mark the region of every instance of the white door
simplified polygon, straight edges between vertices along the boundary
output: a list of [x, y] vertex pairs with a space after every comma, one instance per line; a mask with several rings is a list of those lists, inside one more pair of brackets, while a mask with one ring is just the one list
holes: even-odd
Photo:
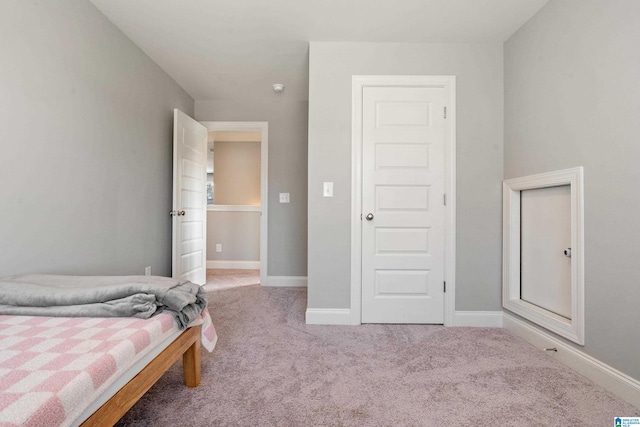
[[444, 140], [445, 136], [444, 115], [445, 89], [424, 87], [365, 87], [363, 91], [362, 204], [362, 323], [429, 323], [442, 324], [444, 320], [444, 231], [445, 224], [444, 187]]
[[207, 211], [206, 190], [207, 142], [208, 131], [206, 127], [175, 108], [174, 113], [173, 171], [173, 209], [171, 213], [173, 219], [172, 234], [172, 277], [181, 280], [187, 280], [203, 286], [206, 282], [206, 215]]
[[571, 262], [570, 253], [564, 254], [571, 247], [571, 189], [569, 185], [526, 190], [521, 191], [521, 299], [571, 320]]

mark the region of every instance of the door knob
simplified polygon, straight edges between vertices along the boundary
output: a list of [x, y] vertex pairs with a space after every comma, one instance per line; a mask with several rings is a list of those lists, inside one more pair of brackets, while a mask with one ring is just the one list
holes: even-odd
[[365, 217], [367, 221], [370, 221], [374, 219], [374, 215], [371, 213], [370, 213], [365, 216], [367, 217]]
[[178, 215], [181, 216], [185, 216], [186, 213], [185, 210], [180, 210], [182, 211], [179, 211]]
[[567, 257], [571, 257], [571, 248], [566, 248], [563, 252], [563, 254]]

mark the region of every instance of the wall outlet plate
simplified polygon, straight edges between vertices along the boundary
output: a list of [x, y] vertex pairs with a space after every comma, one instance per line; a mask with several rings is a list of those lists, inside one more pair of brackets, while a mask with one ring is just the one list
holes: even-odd
[[333, 182], [324, 182], [323, 185], [323, 197], [333, 197]]
[[282, 203], [290, 203], [290, 193], [279, 193], [279, 202]]
[[216, 244], [216, 252], [220, 253], [221, 251], [222, 253], [222, 244]]
[[150, 276], [151, 274], [151, 266], [147, 266], [145, 269], [145, 274], [146, 276]]

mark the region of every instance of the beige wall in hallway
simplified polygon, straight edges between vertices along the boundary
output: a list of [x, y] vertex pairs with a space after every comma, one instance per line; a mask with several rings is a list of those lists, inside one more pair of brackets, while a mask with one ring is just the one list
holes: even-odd
[[261, 147], [259, 142], [242, 142], [214, 141], [214, 205], [260, 205], [261, 161]]

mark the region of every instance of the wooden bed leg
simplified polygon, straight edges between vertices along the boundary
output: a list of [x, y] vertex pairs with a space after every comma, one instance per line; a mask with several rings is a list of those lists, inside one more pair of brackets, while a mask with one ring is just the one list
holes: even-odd
[[200, 373], [200, 359], [201, 343], [199, 337], [186, 351], [183, 355], [183, 368], [185, 384], [188, 387], [198, 387], [201, 378]]

